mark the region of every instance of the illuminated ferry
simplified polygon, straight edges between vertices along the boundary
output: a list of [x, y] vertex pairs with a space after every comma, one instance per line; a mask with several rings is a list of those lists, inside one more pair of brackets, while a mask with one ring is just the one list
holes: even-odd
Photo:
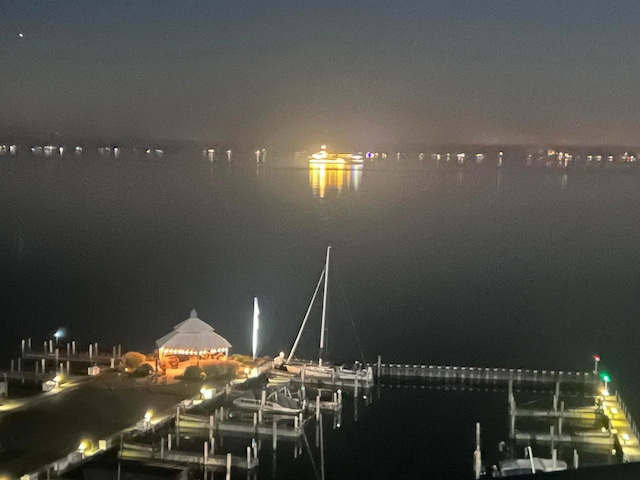
[[322, 145], [320, 151], [311, 155], [309, 158], [309, 164], [346, 164], [350, 165], [354, 164], [358, 165], [363, 163], [365, 157], [361, 154], [339, 153], [333, 153], [327, 152], [325, 145]]

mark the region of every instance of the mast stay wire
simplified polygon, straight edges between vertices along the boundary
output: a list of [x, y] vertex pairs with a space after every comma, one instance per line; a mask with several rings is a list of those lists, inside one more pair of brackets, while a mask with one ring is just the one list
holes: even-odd
[[333, 270], [335, 271], [334, 278], [337, 278], [337, 282], [339, 286], [339, 289], [344, 299], [347, 311], [348, 316], [352, 327], [353, 333], [363, 364], [366, 365], [366, 361], [363, 352], [358, 334], [357, 333], [353, 317], [347, 296], [346, 295], [344, 287], [341, 280], [341, 276], [338, 269], [337, 262], [334, 262]]

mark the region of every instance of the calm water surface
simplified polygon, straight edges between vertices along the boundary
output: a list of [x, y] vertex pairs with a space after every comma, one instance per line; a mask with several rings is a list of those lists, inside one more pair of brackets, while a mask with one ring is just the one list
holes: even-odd
[[[258, 167], [248, 160], [212, 165], [195, 155], [167, 155], [161, 161], [9, 158], [0, 160], [0, 293], [2, 300], [2, 347], [4, 356], [17, 356], [21, 337], [48, 338], [59, 326], [66, 326], [70, 336], [83, 342], [123, 343], [127, 349], [149, 350], [172, 326], [188, 317], [191, 307], [232, 343], [236, 352], [249, 352], [252, 299], [257, 296], [262, 307], [261, 354], [273, 355], [290, 349], [321, 270], [327, 245], [333, 245], [329, 321], [329, 357], [342, 361], [359, 358], [358, 342], [367, 361], [381, 354], [383, 361], [584, 370], [591, 369], [591, 354], [598, 352], [629, 400], [640, 393], [640, 365], [635, 361], [640, 345], [640, 243], [640, 176], [637, 169], [557, 172], [537, 169], [455, 168], [391, 160], [366, 165], [362, 171], [309, 171], [304, 160], [280, 158]], [[316, 357], [319, 332], [319, 310], [315, 310], [300, 349], [300, 356]]]

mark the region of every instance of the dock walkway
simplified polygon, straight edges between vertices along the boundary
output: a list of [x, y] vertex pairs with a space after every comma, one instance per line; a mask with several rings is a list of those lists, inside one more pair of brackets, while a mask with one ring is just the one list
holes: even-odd
[[510, 368], [499, 368], [404, 364], [384, 364], [379, 362], [368, 366], [373, 367], [376, 378], [383, 383], [416, 383], [436, 381], [443, 381], [477, 383], [505, 384], [511, 381], [517, 385], [531, 384], [536, 385], [552, 385], [558, 383], [565, 385], [575, 385], [593, 387], [599, 385], [599, 377], [590, 372], [581, 372]]

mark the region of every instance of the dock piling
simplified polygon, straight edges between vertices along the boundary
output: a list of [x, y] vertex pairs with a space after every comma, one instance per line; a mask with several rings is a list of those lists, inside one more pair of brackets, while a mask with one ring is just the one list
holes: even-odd
[[358, 384], [359, 384], [357, 376], [357, 374], [354, 378], [354, 402], [357, 402], [358, 394]]
[[72, 348], [72, 354], [75, 355], [76, 353], [76, 342], [75, 340], [71, 342]]
[[25, 341], [24, 338], [21, 342], [21, 348], [22, 356], [26, 355], [25, 354]]
[[251, 469], [250, 468], [251, 462], [251, 448], [252, 447], [248, 446], [246, 448], [246, 454], [247, 470]]
[[377, 378], [379, 379], [381, 375], [381, 355], [378, 355], [377, 359], [376, 374]]
[[231, 453], [227, 453], [226, 462], [226, 480], [230, 480], [231, 478], [231, 471], [232, 459], [232, 455]]
[[14, 372], [14, 361], [15, 360], [11, 359], [10, 370], [12, 372]]
[[574, 469], [578, 469], [579, 467], [579, 457], [578, 453], [576, 449], [574, 449], [573, 456], [573, 463]]
[[206, 469], [207, 462], [208, 464], [209, 445], [207, 441], [205, 441], [203, 445], [203, 463]]
[[167, 448], [169, 451], [172, 450], [172, 434], [170, 433], [168, 433], [167, 438]]
[[[320, 393], [318, 393], [316, 397], [315, 411], [315, 415], [316, 421], [318, 421], [320, 417]], [[357, 382], [356, 380], [356, 384], [357, 386]]]

